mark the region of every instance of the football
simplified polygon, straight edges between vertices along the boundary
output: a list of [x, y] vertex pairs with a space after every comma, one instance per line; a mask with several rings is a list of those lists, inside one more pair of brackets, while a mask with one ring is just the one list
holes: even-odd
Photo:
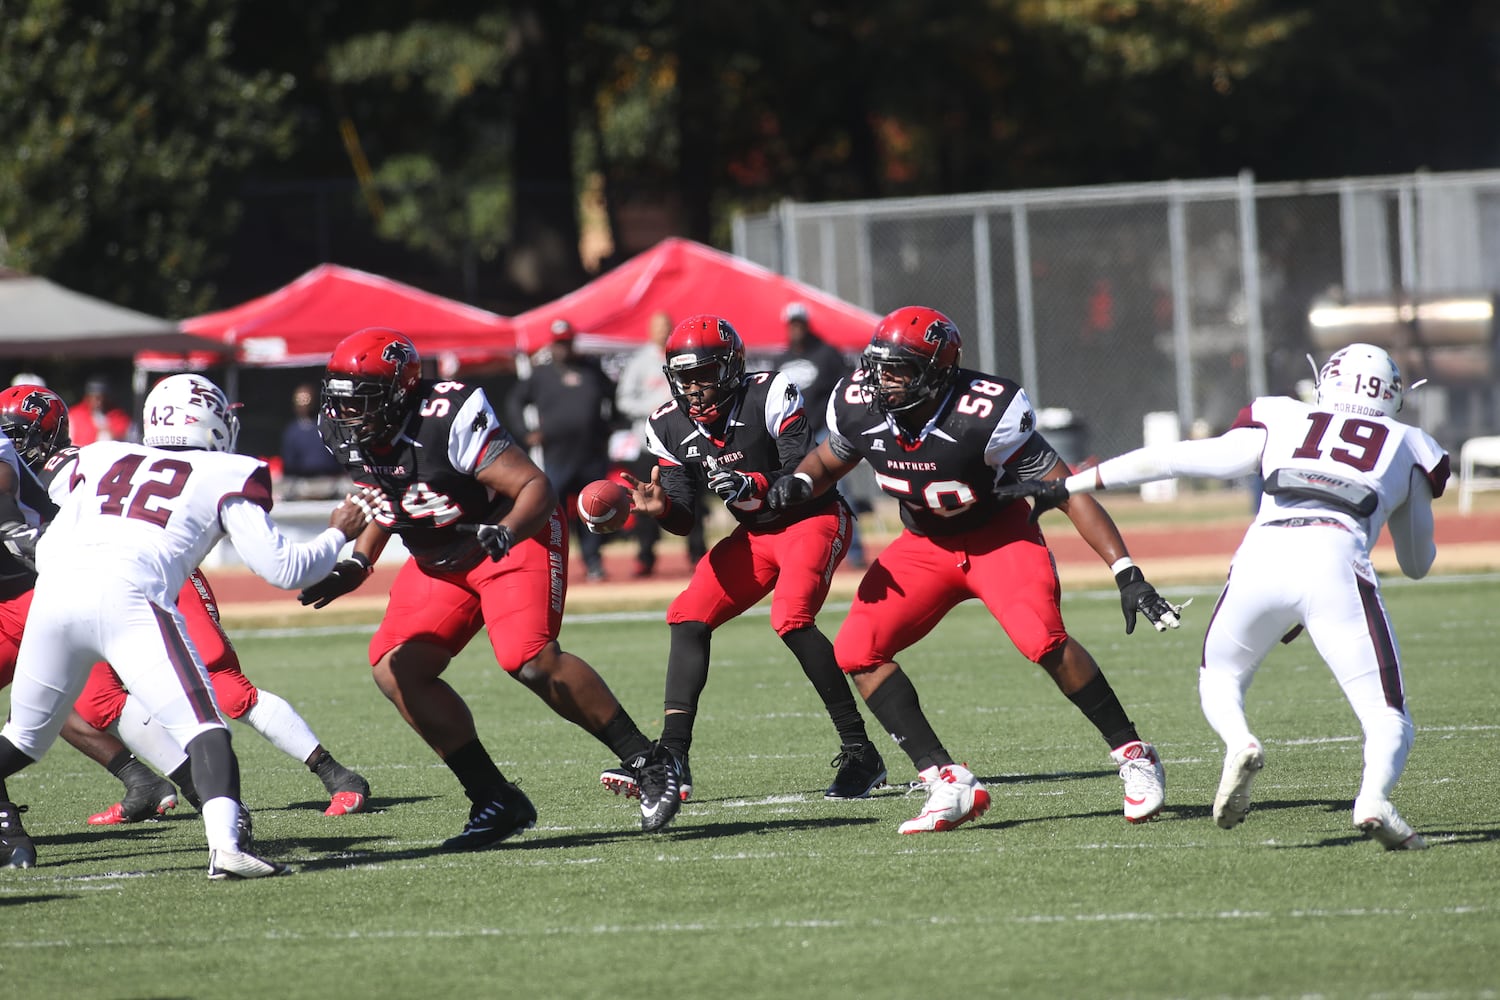
[[579, 515], [588, 527], [596, 533], [605, 534], [616, 532], [625, 525], [630, 516], [632, 508], [630, 490], [622, 484], [613, 480], [601, 479], [587, 484], [579, 493], [577, 505]]

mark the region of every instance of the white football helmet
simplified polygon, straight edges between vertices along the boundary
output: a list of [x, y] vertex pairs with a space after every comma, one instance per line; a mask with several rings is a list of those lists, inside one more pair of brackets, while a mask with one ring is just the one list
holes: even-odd
[[1319, 371], [1316, 389], [1317, 405], [1338, 411], [1373, 416], [1394, 416], [1402, 407], [1404, 394], [1401, 374], [1396, 364], [1385, 350], [1368, 344], [1356, 343], [1336, 351]]
[[234, 452], [239, 428], [239, 420], [223, 391], [207, 379], [195, 374], [178, 374], [162, 379], [145, 398], [142, 443], [148, 446], [188, 448], [222, 452]]

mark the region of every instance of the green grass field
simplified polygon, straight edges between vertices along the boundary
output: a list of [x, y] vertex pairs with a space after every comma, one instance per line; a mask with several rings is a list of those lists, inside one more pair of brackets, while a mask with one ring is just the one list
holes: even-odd
[[[813, 691], [759, 614], [720, 629], [693, 752], [694, 796], [665, 835], [641, 835], [635, 804], [609, 796], [596, 781], [610, 754], [497, 670], [481, 640], [447, 674], [470, 701], [488, 749], [540, 808], [538, 828], [490, 852], [462, 857], [435, 851], [466, 819], [467, 803], [454, 780], [376, 691], [362, 662], [367, 630], [306, 634], [241, 631], [237, 639], [248, 674], [295, 704], [339, 758], [372, 780], [373, 813], [325, 819], [321, 784], [245, 727], [234, 728], [260, 851], [297, 864], [295, 877], [246, 883], [209, 883], [201, 823], [185, 804], [164, 821], [95, 830], [83, 818], [117, 798], [117, 783], [64, 744], [9, 782], [41, 853], [37, 869], [0, 872], [0, 997], [698, 997], [1495, 997], [1500, 986], [1500, 730], [1497, 726], [1500, 578], [1393, 583], [1385, 594], [1402, 643], [1418, 741], [1395, 801], [1433, 846], [1427, 853], [1384, 853], [1349, 826], [1361, 759], [1356, 721], [1306, 638], [1276, 651], [1250, 692], [1251, 719], [1269, 754], [1248, 822], [1225, 833], [1208, 816], [1222, 751], [1197, 709], [1195, 666], [1213, 593], [1200, 592], [1180, 633], [1124, 635], [1114, 594], [1068, 593], [1064, 607], [1072, 631], [1096, 654], [1144, 736], [1156, 742], [1168, 768], [1168, 805], [1160, 822], [1131, 827], [1120, 816], [1121, 784], [1096, 733], [978, 607], [966, 605], [903, 659], [941, 736], [990, 786], [996, 806], [978, 822], [948, 834], [902, 838], [895, 826], [920, 808], [908, 760], [881, 738], [897, 789], [855, 803], [823, 800], [837, 743]], [[563, 640], [598, 666], [650, 736], [658, 732], [666, 632], [658, 620], [573, 620]]]

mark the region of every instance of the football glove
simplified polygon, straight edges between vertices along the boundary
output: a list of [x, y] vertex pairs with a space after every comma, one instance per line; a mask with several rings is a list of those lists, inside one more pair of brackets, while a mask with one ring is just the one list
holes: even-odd
[[297, 597], [303, 606], [311, 604], [315, 610], [323, 608], [337, 598], [355, 590], [368, 578], [373, 568], [369, 559], [356, 551], [349, 559], [340, 560], [326, 577], [302, 590]]
[[712, 473], [708, 479], [708, 487], [727, 504], [748, 499], [754, 495], [756, 488], [755, 480], [747, 474], [733, 470], [721, 469]]
[[515, 543], [514, 534], [508, 526], [501, 524], [461, 524], [456, 527], [460, 531], [474, 533], [480, 545], [492, 561], [499, 561], [506, 556]]
[[1121, 595], [1122, 609], [1126, 625], [1126, 635], [1132, 634], [1136, 624], [1138, 612], [1146, 617], [1158, 632], [1180, 627], [1180, 613], [1186, 605], [1173, 605], [1166, 601], [1145, 578], [1141, 570], [1134, 566], [1129, 566], [1114, 575]]
[[767, 499], [770, 507], [776, 510], [784, 509], [805, 503], [813, 498], [813, 489], [811, 479], [803, 473], [780, 477], [770, 488]]
[[36, 572], [35, 558], [37, 541], [40, 533], [38, 529], [19, 521], [7, 521], [0, 525], [0, 543], [13, 558], [31, 572]]
[[994, 492], [998, 500], [1005, 502], [1024, 498], [1032, 500], [1033, 506], [1028, 520], [1034, 524], [1045, 511], [1055, 508], [1068, 499], [1070, 494], [1064, 479], [1055, 479], [1049, 480], [1032, 479], [996, 486]]

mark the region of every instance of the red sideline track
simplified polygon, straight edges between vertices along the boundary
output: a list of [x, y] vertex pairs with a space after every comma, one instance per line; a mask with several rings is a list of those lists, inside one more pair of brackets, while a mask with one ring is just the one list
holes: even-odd
[[[1241, 519], [1198, 524], [1123, 525], [1121, 529], [1133, 556], [1154, 582], [1189, 579], [1201, 582], [1222, 580], [1250, 518], [1247, 511]], [[635, 545], [625, 537], [604, 546], [606, 583], [586, 582], [580, 559], [572, 555], [569, 598], [575, 607], [593, 595], [623, 597], [633, 589], [662, 591], [662, 600], [669, 599], [688, 578], [690, 570], [683, 541], [666, 535], [658, 546], [657, 570], [649, 580], [633, 580]], [[1445, 497], [1437, 508], [1436, 535], [1439, 552], [1433, 573], [1452, 573], [1500, 569], [1500, 509], [1476, 510], [1467, 515], [1457, 514], [1456, 505]], [[1100, 585], [1108, 582], [1107, 569], [1062, 515], [1052, 513], [1042, 522], [1065, 585]], [[288, 611], [300, 610], [293, 595], [269, 585], [245, 569], [221, 569], [209, 575], [220, 604], [227, 607], [275, 602]], [[355, 597], [380, 598], [387, 593], [399, 563], [382, 563]], [[1375, 550], [1375, 565], [1383, 571], [1395, 571], [1394, 553], [1385, 531]], [[835, 591], [852, 589], [861, 570], [846, 564], [837, 573]], [[879, 548], [867, 544], [868, 554], [873, 557]]]

